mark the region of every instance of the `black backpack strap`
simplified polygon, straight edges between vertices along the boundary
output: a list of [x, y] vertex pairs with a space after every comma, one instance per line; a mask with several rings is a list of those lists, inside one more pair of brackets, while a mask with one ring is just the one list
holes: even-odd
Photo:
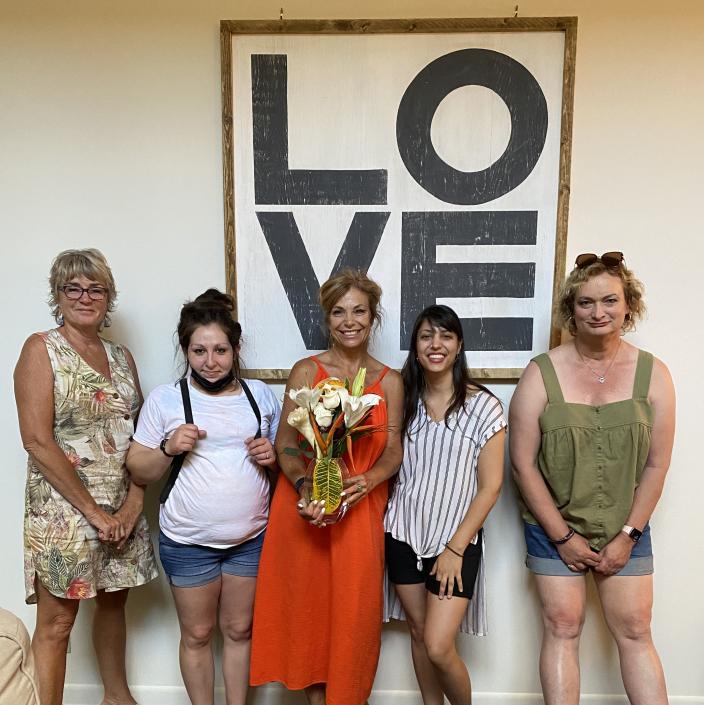
[[[169, 477], [160, 494], [160, 504], [165, 503], [176, 481], [185, 459], [186, 453], [182, 453], [174, 458], [171, 464]], [[193, 418], [187, 377], [183, 377], [179, 381], [184, 410], [185, 422], [191, 424], [193, 423]]]
[[253, 412], [257, 420], [258, 425], [258, 429], [254, 437], [255, 438], [261, 438], [261, 414], [259, 408], [255, 399], [251, 391], [248, 386], [243, 379], [238, 379], [238, 383], [239, 382], [249, 402]]
[[[160, 504], [165, 503], [175, 483], [182, 466], [185, 459], [186, 453], [184, 453], [175, 457], [171, 463], [170, 474], [166, 484], [164, 486], [160, 495]], [[184, 409], [185, 423], [193, 424], [193, 418], [189, 392], [188, 387], [188, 379], [185, 377], [179, 380]], [[257, 403], [251, 391], [246, 383], [241, 379], [238, 380], [246, 396], [258, 423], [258, 428], [254, 438], [261, 438], [261, 413]]]
[[192, 424], [194, 423], [190, 398], [189, 389], [189, 385], [187, 377], [182, 377], [179, 382], [184, 409], [185, 423]]

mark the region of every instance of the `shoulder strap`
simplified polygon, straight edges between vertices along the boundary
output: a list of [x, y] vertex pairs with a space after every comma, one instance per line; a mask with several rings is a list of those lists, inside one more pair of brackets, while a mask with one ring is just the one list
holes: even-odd
[[374, 383], [375, 385], [380, 383], [384, 378], [388, 372], [390, 368], [388, 366], [384, 366], [384, 367]]
[[314, 355], [310, 356], [310, 358], [315, 364], [322, 373], [323, 373], [327, 378], [329, 375], [327, 371], [316, 355]]
[[652, 373], [653, 363], [653, 355], [643, 350], [639, 350], [633, 390], [633, 399], [642, 399], [647, 398], [649, 390]]
[[564, 399], [553, 364], [547, 353], [542, 353], [531, 360], [538, 365], [541, 373], [548, 398], [548, 403], [564, 403]]
[[181, 392], [184, 409], [185, 422], [190, 424], [194, 423], [189, 391], [189, 385], [187, 377], [184, 377], [179, 380], [179, 384]]
[[55, 337], [61, 335], [53, 329], [47, 332], [37, 333], [42, 339], [46, 347], [48, 356], [53, 370], [56, 370], [59, 363], [58, 356], [58, 342]]
[[[172, 459], [169, 477], [160, 494], [160, 503], [165, 504], [179, 474], [185, 459], [187, 453], [183, 453]], [[193, 418], [187, 377], [183, 377], [179, 381], [184, 410], [185, 422], [191, 424], [193, 423]]]
[[254, 437], [255, 438], [261, 438], [261, 413], [254, 397], [249, 387], [243, 379], [239, 378], [238, 380], [248, 400], [257, 420], [258, 425], [258, 429]]

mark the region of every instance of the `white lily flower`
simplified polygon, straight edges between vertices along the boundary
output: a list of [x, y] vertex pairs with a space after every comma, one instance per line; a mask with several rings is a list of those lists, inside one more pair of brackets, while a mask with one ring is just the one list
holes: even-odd
[[337, 388], [328, 388], [324, 387], [321, 391], [321, 401], [325, 408], [329, 410], [336, 409], [340, 404], [340, 396]]
[[368, 411], [379, 403], [381, 399], [380, 395], [372, 394], [367, 394], [360, 396], [349, 396], [344, 400], [342, 405], [346, 428], [351, 429], [361, 420]]
[[289, 396], [299, 407], [303, 407], [305, 409], [312, 409], [320, 398], [321, 390], [317, 389], [312, 389], [305, 386], [297, 390], [293, 389], [289, 390]]
[[309, 413], [305, 408], [299, 407], [290, 412], [287, 418], [288, 424], [297, 430], [310, 444], [312, 448], [316, 448], [315, 437], [309, 417]]
[[323, 403], [318, 403], [313, 409], [315, 420], [320, 429], [326, 429], [330, 427], [333, 417], [333, 411], [325, 407]]
[[326, 409], [333, 410], [337, 409], [345, 398], [349, 396], [349, 392], [343, 387], [324, 387], [322, 390], [321, 401]]

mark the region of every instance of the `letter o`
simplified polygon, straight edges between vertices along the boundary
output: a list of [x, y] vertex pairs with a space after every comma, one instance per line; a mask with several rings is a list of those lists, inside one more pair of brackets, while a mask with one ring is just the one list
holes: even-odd
[[[472, 48], [452, 52], [433, 61], [420, 71], [407, 88], [399, 104], [396, 126], [396, 136], [400, 155], [409, 173], [425, 190], [445, 202], [462, 205], [475, 205], [492, 201], [509, 192], [525, 180], [534, 168], [544, 147], [548, 122], [547, 104], [544, 94], [535, 78], [521, 63], [502, 53], [485, 49]], [[441, 101], [455, 89], [470, 85], [479, 85], [494, 91], [505, 103], [510, 113], [511, 133], [508, 144], [502, 155], [486, 169], [474, 172], [459, 171], [448, 164], [435, 152], [431, 138], [431, 126], [434, 115]]]

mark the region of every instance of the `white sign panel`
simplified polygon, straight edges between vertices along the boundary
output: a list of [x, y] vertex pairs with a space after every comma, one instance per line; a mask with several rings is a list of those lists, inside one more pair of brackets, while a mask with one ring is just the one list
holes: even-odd
[[248, 368], [287, 369], [302, 356], [328, 346], [316, 295], [320, 284], [345, 265], [366, 270], [383, 288], [384, 323], [374, 338], [373, 353], [385, 363], [400, 368], [406, 356], [408, 336], [418, 312], [431, 303], [445, 303], [455, 308], [462, 320], [469, 365], [474, 368], [520, 368], [549, 345], [556, 245], [565, 33], [548, 31], [420, 34], [239, 34], [232, 37], [234, 217], [238, 314], [245, 335], [244, 362]]

